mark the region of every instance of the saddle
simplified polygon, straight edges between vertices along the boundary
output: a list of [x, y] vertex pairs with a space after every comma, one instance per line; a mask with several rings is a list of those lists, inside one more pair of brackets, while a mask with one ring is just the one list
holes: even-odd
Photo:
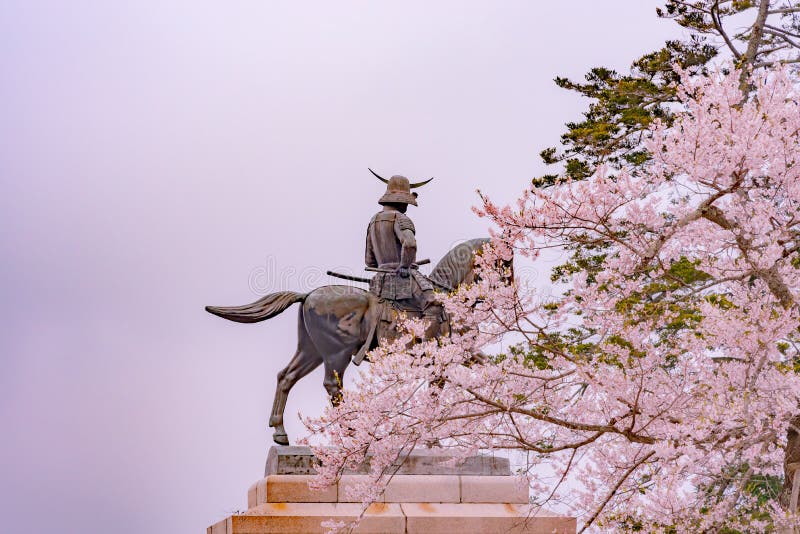
[[426, 314], [424, 310], [410, 308], [407, 303], [397, 302], [385, 299], [379, 299], [376, 305], [371, 307], [364, 320], [365, 341], [356, 354], [352, 358], [352, 362], [358, 366], [365, 358], [369, 361], [366, 355], [371, 350], [377, 347], [382, 339], [392, 341], [399, 337], [398, 328], [398, 322], [401, 317], [410, 318], [427, 318], [438, 322], [438, 335], [448, 336], [450, 331], [450, 323], [448, 314], [441, 308], [439, 314], [433, 316]]
[[383, 299], [379, 299], [376, 306], [370, 308], [370, 311], [365, 318], [365, 323], [367, 334], [364, 342], [357, 353], [353, 356], [352, 361], [357, 367], [366, 357], [367, 352], [377, 347], [381, 339], [387, 339], [392, 340], [397, 337], [397, 323], [401, 316], [416, 318], [422, 318], [423, 312], [419, 310], [408, 309], [400, 306], [391, 300]]

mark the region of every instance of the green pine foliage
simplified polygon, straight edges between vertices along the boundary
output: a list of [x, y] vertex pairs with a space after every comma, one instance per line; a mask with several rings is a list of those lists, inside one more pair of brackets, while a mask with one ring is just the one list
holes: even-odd
[[562, 150], [552, 147], [543, 150], [540, 155], [546, 164], [564, 163], [563, 175], [547, 175], [533, 180], [535, 186], [549, 186], [565, 176], [575, 179], [582, 179], [592, 175], [597, 167], [602, 164], [618, 167], [624, 166], [634, 169], [646, 163], [649, 155], [640, 148], [643, 135], [655, 119], [670, 123], [671, 117], [668, 104], [677, 101], [675, 87], [678, 81], [674, 66], [690, 72], [703, 72], [706, 64], [717, 54], [717, 50], [699, 37], [692, 37], [686, 42], [668, 41], [663, 48], [645, 55], [633, 62], [630, 73], [624, 75], [604, 67], [593, 67], [585, 76], [585, 83], [576, 82], [567, 78], [557, 77], [554, 82], [560, 87], [577, 92], [592, 100], [581, 121], [567, 123], [567, 130], [561, 137]]

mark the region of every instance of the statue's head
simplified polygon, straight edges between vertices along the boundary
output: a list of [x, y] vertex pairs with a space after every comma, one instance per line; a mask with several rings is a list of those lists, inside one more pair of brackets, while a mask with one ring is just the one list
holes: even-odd
[[422, 182], [412, 183], [404, 176], [396, 175], [392, 176], [389, 180], [383, 178], [373, 171], [369, 169], [372, 174], [388, 186], [383, 196], [379, 199], [378, 203], [382, 205], [407, 205], [409, 204], [417, 206], [417, 193], [410, 190], [426, 184], [434, 178], [432, 178]]

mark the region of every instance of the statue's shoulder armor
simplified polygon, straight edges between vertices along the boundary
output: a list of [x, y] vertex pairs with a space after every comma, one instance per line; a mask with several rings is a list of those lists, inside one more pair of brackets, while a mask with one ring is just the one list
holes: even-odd
[[396, 216], [399, 212], [384, 211], [380, 211], [373, 216], [369, 224], [373, 224], [377, 222], [388, 222], [395, 223]]
[[406, 215], [402, 213], [397, 212], [397, 215], [395, 223], [398, 229], [402, 231], [409, 230], [413, 233], [415, 233], [415, 227], [413, 221]]
[[413, 233], [415, 233], [415, 227], [413, 221], [405, 214], [395, 211], [382, 211], [375, 214], [372, 218], [369, 225], [372, 226], [376, 223], [383, 222], [387, 222], [393, 224], [396, 230], [402, 231], [409, 230]]

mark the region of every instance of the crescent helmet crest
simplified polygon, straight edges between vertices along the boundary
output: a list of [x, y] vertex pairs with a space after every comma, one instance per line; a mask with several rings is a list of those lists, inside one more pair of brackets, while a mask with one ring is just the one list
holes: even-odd
[[[429, 179], [419, 182], [413, 183], [409, 183], [409, 188], [414, 189], [425, 185], [433, 180], [433, 177]], [[382, 177], [370, 168], [367, 169], [378, 179], [385, 184], [389, 185], [389, 180]]]

